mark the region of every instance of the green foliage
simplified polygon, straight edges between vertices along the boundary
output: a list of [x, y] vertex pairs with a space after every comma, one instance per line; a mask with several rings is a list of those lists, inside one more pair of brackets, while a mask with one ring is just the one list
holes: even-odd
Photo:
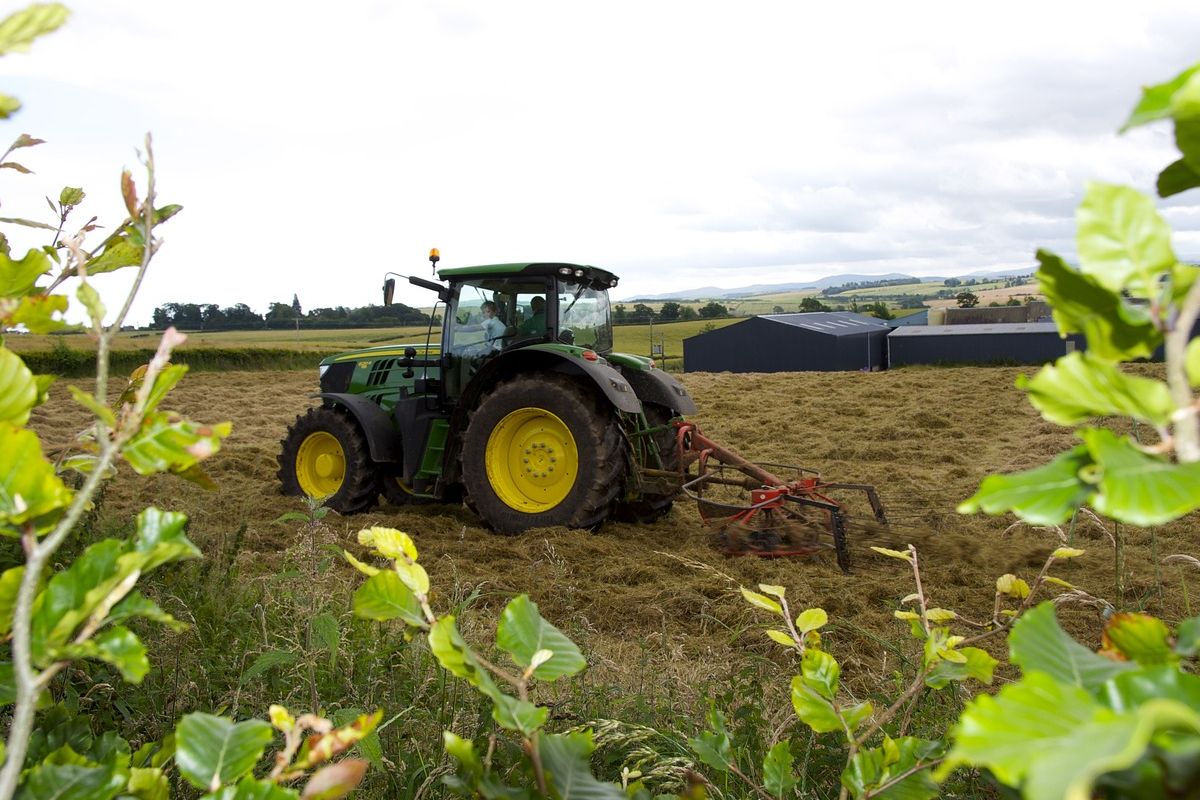
[[[1014, 475], [988, 477], [959, 511], [1013, 512], [1036, 525], [1060, 523], [1086, 503], [1115, 520], [1146, 527], [1171, 521], [1200, 507], [1200, 426], [1197, 422], [1197, 341], [1187, 342], [1200, 310], [1200, 285], [1195, 267], [1179, 263], [1171, 246], [1169, 228], [1150, 199], [1127, 187], [1091, 183], [1077, 214], [1079, 269], [1041, 250], [1038, 278], [1062, 333], [1085, 333], [1089, 353], [1069, 355], [1018, 383], [1046, 420], [1075, 427], [1082, 444], [1042, 467]], [[1026, 798], [1171, 797], [1193, 792], [1200, 762], [1200, 681], [1185, 662], [1196, 656], [1197, 620], [1183, 621], [1174, 634], [1162, 620], [1143, 614], [1117, 613], [1107, 621], [1099, 654], [1075, 641], [1059, 626], [1052, 604], [1042, 604], [1020, 617], [1009, 634], [1010, 660], [1023, 671], [1020, 680], [971, 701], [952, 733], [953, 748], [937, 772], [942, 777], [961, 764], [985, 769]], [[1162, 197], [1200, 185], [1200, 65], [1147, 90], [1124, 128], [1172, 118], [1182, 158], [1162, 171], [1157, 186]], [[1165, 344], [1168, 383], [1128, 375], [1120, 369], [1121, 361], [1147, 356]], [[1088, 423], [1098, 417], [1124, 417], [1153, 427], [1160, 441], [1151, 446]], [[1031, 592], [1012, 579], [998, 584], [998, 590], [1029, 599]], [[1062, 547], [1055, 554], [1071, 558], [1078, 552]]]
[[[1200, 508], [1200, 431], [1193, 392], [1196, 348], [1186, 342], [1200, 310], [1200, 284], [1195, 267], [1179, 263], [1170, 244], [1170, 229], [1149, 199], [1132, 188], [1092, 183], [1077, 213], [1079, 266], [1076, 270], [1054, 255], [1040, 250], [1038, 279], [1062, 334], [1085, 333], [1089, 352], [1070, 354], [1018, 383], [1047, 421], [1077, 427], [1082, 444], [1045, 466], [1011, 476], [989, 476], [960, 511], [1013, 512], [1030, 522], [1049, 525], [1063, 521], [1084, 503], [1115, 520], [1145, 527], [1163, 523]], [[1194, 67], [1167, 83], [1149, 88], [1125, 127], [1173, 117], [1184, 160], [1200, 158], [1200, 143], [1178, 134], [1193, 125], [1197, 79]], [[1125, 417], [1150, 425], [1161, 442], [1151, 447], [1087, 424], [1095, 417]], [[1120, 370], [1121, 361], [1147, 356], [1167, 342], [1168, 382], [1127, 375]]]

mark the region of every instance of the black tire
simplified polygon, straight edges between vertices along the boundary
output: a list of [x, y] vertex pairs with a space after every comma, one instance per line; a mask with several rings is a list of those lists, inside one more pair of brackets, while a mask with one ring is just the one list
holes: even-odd
[[[614, 511], [613, 517], [619, 521], [644, 524], [652, 523], [669, 513], [677, 495], [676, 491], [666, 495], [647, 492], [639, 500], [619, 503]], [[653, 437], [661, 456], [664, 469], [678, 471], [680, 464], [679, 453], [673, 430], [666, 430]], [[644, 403], [644, 413], [650, 426], [655, 427], [664, 426], [672, 419], [679, 415], [667, 407], [652, 403]]]
[[[486, 395], [470, 419], [463, 441], [461, 460], [468, 503], [497, 533], [516, 534], [533, 527], [554, 526], [594, 529], [604, 522], [623, 489], [625, 464], [620, 431], [612, 409], [592, 393], [562, 375], [538, 373], [511, 378]], [[574, 466], [564, 454], [574, 447]], [[572, 441], [556, 451], [565, 436]]]
[[377, 502], [379, 489], [375, 467], [370, 458], [367, 440], [357, 422], [345, 411], [335, 407], [317, 407], [298, 417], [281, 443], [278, 474], [284, 495], [324, 497], [324, 505], [342, 514], [358, 513], [372, 508]]

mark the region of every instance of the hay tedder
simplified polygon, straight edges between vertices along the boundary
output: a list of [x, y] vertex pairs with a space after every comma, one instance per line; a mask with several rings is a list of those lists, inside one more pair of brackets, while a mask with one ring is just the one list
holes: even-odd
[[[320, 363], [320, 404], [297, 418], [282, 442], [279, 475], [284, 493], [320, 497], [340, 514], [367, 510], [382, 496], [394, 505], [463, 501], [497, 532], [509, 534], [552, 525], [593, 529], [610, 519], [650, 523], [665, 514], [682, 494], [694, 499], [724, 553], [778, 557], [832, 551], [840, 568], [849, 569], [850, 535], [888, 523], [874, 487], [825, 481], [814, 470], [748, 461], [703, 435], [686, 417], [697, 410], [685, 387], [646, 357], [614, 352], [608, 292], [618, 279], [604, 269], [563, 263], [516, 263], [439, 270], [442, 283], [411, 276], [408, 282], [437, 293], [438, 300], [423, 342], [375, 347], [331, 356]], [[384, 283], [384, 306], [391, 306], [396, 282], [390, 278]], [[442, 326], [437, 339], [432, 322], [441, 314]]]

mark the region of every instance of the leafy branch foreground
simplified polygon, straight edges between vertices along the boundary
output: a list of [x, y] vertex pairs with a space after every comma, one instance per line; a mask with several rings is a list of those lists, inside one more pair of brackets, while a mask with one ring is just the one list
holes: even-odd
[[[782, 620], [765, 633], [799, 662], [789, 687], [792, 712], [811, 738], [776, 731], [764, 754], [741, 747], [720, 709], [712, 708], [706, 729], [688, 740], [695, 766], [669, 786], [626, 766], [617, 784], [595, 777], [593, 729], [550, 731], [550, 709], [535, 702], [538, 686], [576, 674], [587, 665], [579, 649], [522, 594], [500, 614], [493, 659], [468, 645], [452, 616], [433, 611], [429, 581], [411, 537], [392, 528], [368, 528], [358, 541], [388, 563], [382, 567], [345, 556], [367, 578], [353, 596], [356, 615], [402, 623], [406, 637], [421, 636], [442, 667], [485, 697], [499, 732], [485, 746], [445, 731], [443, 745], [454, 766], [445, 786], [463, 796], [493, 798], [646, 798], [660, 792], [785, 798], [808, 790], [795, 758], [809, 756], [814, 741], [838, 743], [842, 797], [928, 798], [956, 768], [973, 767], [1030, 798], [1175, 797], [1193, 793], [1200, 780], [1200, 680], [1192, 671], [1200, 648], [1200, 616], [1172, 626], [1145, 614], [1120, 613], [1107, 620], [1099, 654], [1066, 635], [1049, 603], [1033, 604], [1035, 595], [1062, 581], [1049, 574], [1054, 564], [1082, 552], [1059, 547], [1031, 584], [1012, 574], [997, 579], [992, 619], [973, 621], [931, 603], [914, 550], [879, 552], [909, 564], [916, 587], [896, 612], [921, 648], [920, 666], [883, 710], [846, 692], [837, 658], [822, 646], [827, 613], [812, 607], [793, 617], [782, 585], [742, 591], [747, 601]], [[163, 565], [198, 556], [181, 514], [150, 508], [140, 514], [132, 538], [98, 540], [56, 571], [50, 565], [119, 463], [141, 474], [168, 472], [210, 486], [200, 463], [219, 449], [229, 426], [196, 424], [160, 407], [187, 369], [169, 361], [182, 336], [168, 329], [154, 357], [118, 394], [109, 388], [110, 345], [161, 242], [155, 230], [180, 208], [155, 205], [154, 155], [147, 137], [144, 153], [147, 191], [141, 197], [128, 170], [119, 181], [128, 216], [97, 248], [84, 247], [94, 219], [71, 232], [67, 224], [86, 197], [81, 188], [63, 188], [51, 223], [9, 217], [3, 222], [54, 233], [51, 243], [14, 259], [7, 239], [0, 240], [0, 327], [45, 332], [62, 327], [69, 297], [57, 292], [71, 280], [98, 352], [94, 391], [70, 387], [72, 397], [95, 417], [73, 451], [52, 463], [27, 423], [52, 384], [0, 343], [0, 533], [18, 542], [26, 563], [0, 574], [0, 634], [9, 638], [9, 662], [0, 663], [0, 701], [10, 722], [0, 773], [0, 797], [161, 800], [176, 792], [226, 800], [342, 797], [360, 782], [367, 765], [358, 759], [333, 760], [372, 734], [382, 715], [364, 714], [345, 727], [273, 706], [269, 722], [186, 714], [168, 738], [132, 749], [112, 731], [98, 734], [60, 698], [68, 666], [83, 659], [104, 662], [133, 684], [149, 671], [147, 650], [127, 623], [138, 617], [176, 628], [181, 624], [135, 588], [140, 578]], [[1079, 270], [1044, 252], [1038, 277], [1062, 331], [1086, 333], [1089, 351], [1064, 357], [1021, 385], [1047, 420], [1078, 426], [1098, 416], [1125, 416], [1155, 432], [1158, 441], [1146, 444], [1088, 424], [1078, 429], [1082, 445], [1031, 473], [987, 478], [962, 511], [1008, 512], [1043, 525], [1062, 521], [1086, 503], [1120, 521], [1149, 526], [1176, 518], [1200, 506], [1199, 343], [1187, 339], [1200, 311], [1198, 270], [1176, 261], [1167, 228], [1149, 200], [1128, 188], [1093, 185], [1079, 212]], [[1200, 184], [1200, 66], [1147, 91], [1128, 125], [1173, 118], [1182, 158], [1161, 173], [1158, 190], [1165, 196]], [[972, 681], [989, 685], [1000, 663], [978, 644], [1004, 634], [1021, 679], [972, 700], [944, 737], [910, 736], [913, 710], [921, 697]], [[0, 21], [0, 54], [19, 48], [64, 22], [65, 8], [47, 3]], [[93, 276], [136, 267], [135, 285], [110, 323]], [[1149, 354], [1162, 344], [1167, 357], [1167, 384], [1127, 375], [1120, 363]], [[10, 147], [0, 167], [28, 172], [7, 156], [42, 142], [24, 134]], [[497, 745], [503, 735], [516, 740], [515, 758]], [[0, 118], [20, 105], [0, 95]]]

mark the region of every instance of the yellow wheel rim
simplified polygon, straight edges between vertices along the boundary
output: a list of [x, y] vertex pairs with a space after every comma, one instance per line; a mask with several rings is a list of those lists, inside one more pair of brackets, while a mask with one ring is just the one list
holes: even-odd
[[307, 436], [298, 449], [296, 459], [296, 472], [299, 485], [303, 492], [310, 497], [325, 497], [335, 494], [341, 487], [345, 477], [346, 459], [342, 446], [331, 433], [320, 431]]
[[563, 502], [573, 488], [579, 470], [579, 456], [575, 441], [567, 425], [554, 414], [540, 408], [522, 408], [509, 413], [492, 431], [486, 445], [485, 462], [488, 481], [500, 500], [517, 511], [533, 514], [549, 511]]

